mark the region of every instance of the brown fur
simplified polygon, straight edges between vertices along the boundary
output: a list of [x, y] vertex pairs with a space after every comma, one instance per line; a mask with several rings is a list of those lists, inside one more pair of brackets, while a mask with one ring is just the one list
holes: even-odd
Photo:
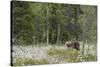
[[76, 42], [66, 42], [65, 44], [68, 48], [77, 49], [75, 50], [80, 50], [80, 46], [79, 42], [75, 41]]

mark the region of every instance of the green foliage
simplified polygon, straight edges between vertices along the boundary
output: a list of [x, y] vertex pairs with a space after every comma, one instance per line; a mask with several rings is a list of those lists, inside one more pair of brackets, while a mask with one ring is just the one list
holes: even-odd
[[[23, 47], [27, 45], [27, 46], [31, 46], [35, 47], [36, 45], [36, 49], [39, 50], [39, 48], [43, 49], [46, 53], [46, 58], [42, 58], [37, 60], [32, 57], [31, 59], [27, 58], [17, 58], [15, 62], [15, 63], [12, 64], [15, 66], [32, 65], [43, 64], [60, 63], [75, 62], [94, 61], [96, 61], [98, 57], [92, 54], [85, 54], [85, 53], [81, 51], [82, 50], [84, 51], [86, 50], [87, 53], [89, 53], [89, 51], [93, 51], [97, 48], [95, 47], [90, 50], [91, 46], [90, 44], [94, 44], [93, 46], [96, 46], [97, 34], [97, 8], [96, 6], [82, 5], [63, 4], [51, 3], [30, 2], [22, 1], [17, 1], [15, 0], [11, 2], [12, 12], [11, 10], [12, 18], [11, 16], [12, 26], [11, 32], [12, 34], [12, 39], [17, 45], [18, 46], [23, 45]], [[81, 41], [80, 46], [81, 47], [81, 50], [80, 51], [75, 50], [73, 49], [69, 49], [69, 50], [63, 47], [64, 45], [63, 44], [67, 41], [75, 41]], [[22, 51], [19, 49], [24, 54], [25, 52], [32, 52], [33, 50], [31, 51], [28, 47], [29, 51], [25, 50], [24, 51], [24, 47]], [[84, 43], [83, 45], [85, 44], [84, 49], [82, 49], [83, 48], [82, 43]], [[47, 44], [50, 44], [48, 47]], [[39, 52], [38, 50], [37, 53]], [[85, 49], [85, 45], [86, 47]], [[32, 53], [28, 53], [30, 54]], [[13, 59], [15, 59], [14, 57]], [[60, 46], [57, 46], [58, 45]], [[44, 48], [41, 48], [42, 47]]]
[[[60, 42], [65, 43], [66, 40], [83, 40], [82, 38], [83, 30], [85, 30], [84, 34], [86, 35], [84, 36], [86, 40], [96, 41], [96, 33], [97, 35], [96, 26], [97, 28], [96, 23], [97, 19], [96, 18], [96, 6], [79, 5], [65, 4], [47, 3], [32, 2], [18, 1], [12, 1], [12, 35], [13, 39], [19, 40], [22, 41], [22, 44], [27, 44], [27, 45], [35, 43], [35, 44], [39, 42], [40, 43], [46, 43], [47, 41], [48, 40], [50, 44], [56, 44], [56, 43], [60, 44]], [[84, 27], [83, 25], [84, 23]], [[48, 30], [48, 34], [47, 32]]]

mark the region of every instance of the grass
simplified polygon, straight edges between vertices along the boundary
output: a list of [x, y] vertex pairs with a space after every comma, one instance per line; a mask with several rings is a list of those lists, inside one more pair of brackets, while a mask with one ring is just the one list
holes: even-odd
[[14, 46], [14, 52], [12, 53], [14, 61], [13, 59], [13, 65], [15, 66], [34, 65], [50, 64], [54, 64], [69, 63], [84, 62], [91, 61], [95, 61], [97, 60], [97, 56], [93, 53], [96, 52], [93, 50], [96, 50], [91, 48], [91, 52], [88, 52], [88, 54], [85, 53], [84, 55], [81, 55], [81, 50], [79, 51], [72, 49], [67, 49], [66, 47], [62, 46], [57, 46], [53, 45], [51, 46], [40, 46], [42, 47], [38, 46], [20, 46], [20, 49], [18, 46]]
[[56, 56], [56, 58], [63, 58], [63, 61], [67, 62], [71, 62], [75, 61], [80, 54], [80, 51], [75, 50], [71, 50], [59, 49], [55, 49], [51, 48], [48, 52], [48, 55], [52, 56]]
[[61, 49], [57, 49], [51, 48], [50, 50], [49, 48], [48, 55], [52, 56], [56, 55], [57, 56], [63, 57], [64, 55], [66, 57], [77, 56], [79, 55], [79, 51], [73, 50], [69, 50]]
[[14, 63], [14, 66], [23, 66], [34, 65], [38, 65], [41, 64], [39, 65], [44, 64], [49, 64], [49, 62], [45, 59], [38, 60], [28, 59], [20, 59], [20, 58], [16, 60], [16, 63]]

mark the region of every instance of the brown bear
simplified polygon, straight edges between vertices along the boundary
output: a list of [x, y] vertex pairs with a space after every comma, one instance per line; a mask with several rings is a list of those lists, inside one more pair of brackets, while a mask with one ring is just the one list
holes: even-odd
[[77, 49], [75, 50], [80, 50], [80, 46], [79, 42], [76, 41], [70, 42], [67, 41], [65, 44], [68, 48]]

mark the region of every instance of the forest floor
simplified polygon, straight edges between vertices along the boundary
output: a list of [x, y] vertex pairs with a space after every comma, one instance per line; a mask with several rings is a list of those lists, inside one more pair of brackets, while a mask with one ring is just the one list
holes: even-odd
[[14, 44], [13, 48], [12, 57], [12, 62], [14, 66], [18, 66], [29, 65], [35, 65], [50, 64], [58, 64], [67, 63], [71, 63], [75, 62], [74, 63], [78, 62], [82, 62], [95, 61], [97, 60], [96, 49], [95, 50], [94, 46], [90, 45], [92, 46], [89, 46], [89, 50], [87, 47], [88, 47], [86, 44], [85, 49], [84, 55], [82, 55], [82, 50], [78, 51], [73, 49], [67, 49], [67, 47], [63, 45], [64, 46], [58, 46], [52, 45], [44, 46], [46, 45], [38, 46], [39, 45], [34, 46], [30, 45], [31, 46], [15, 46]]

